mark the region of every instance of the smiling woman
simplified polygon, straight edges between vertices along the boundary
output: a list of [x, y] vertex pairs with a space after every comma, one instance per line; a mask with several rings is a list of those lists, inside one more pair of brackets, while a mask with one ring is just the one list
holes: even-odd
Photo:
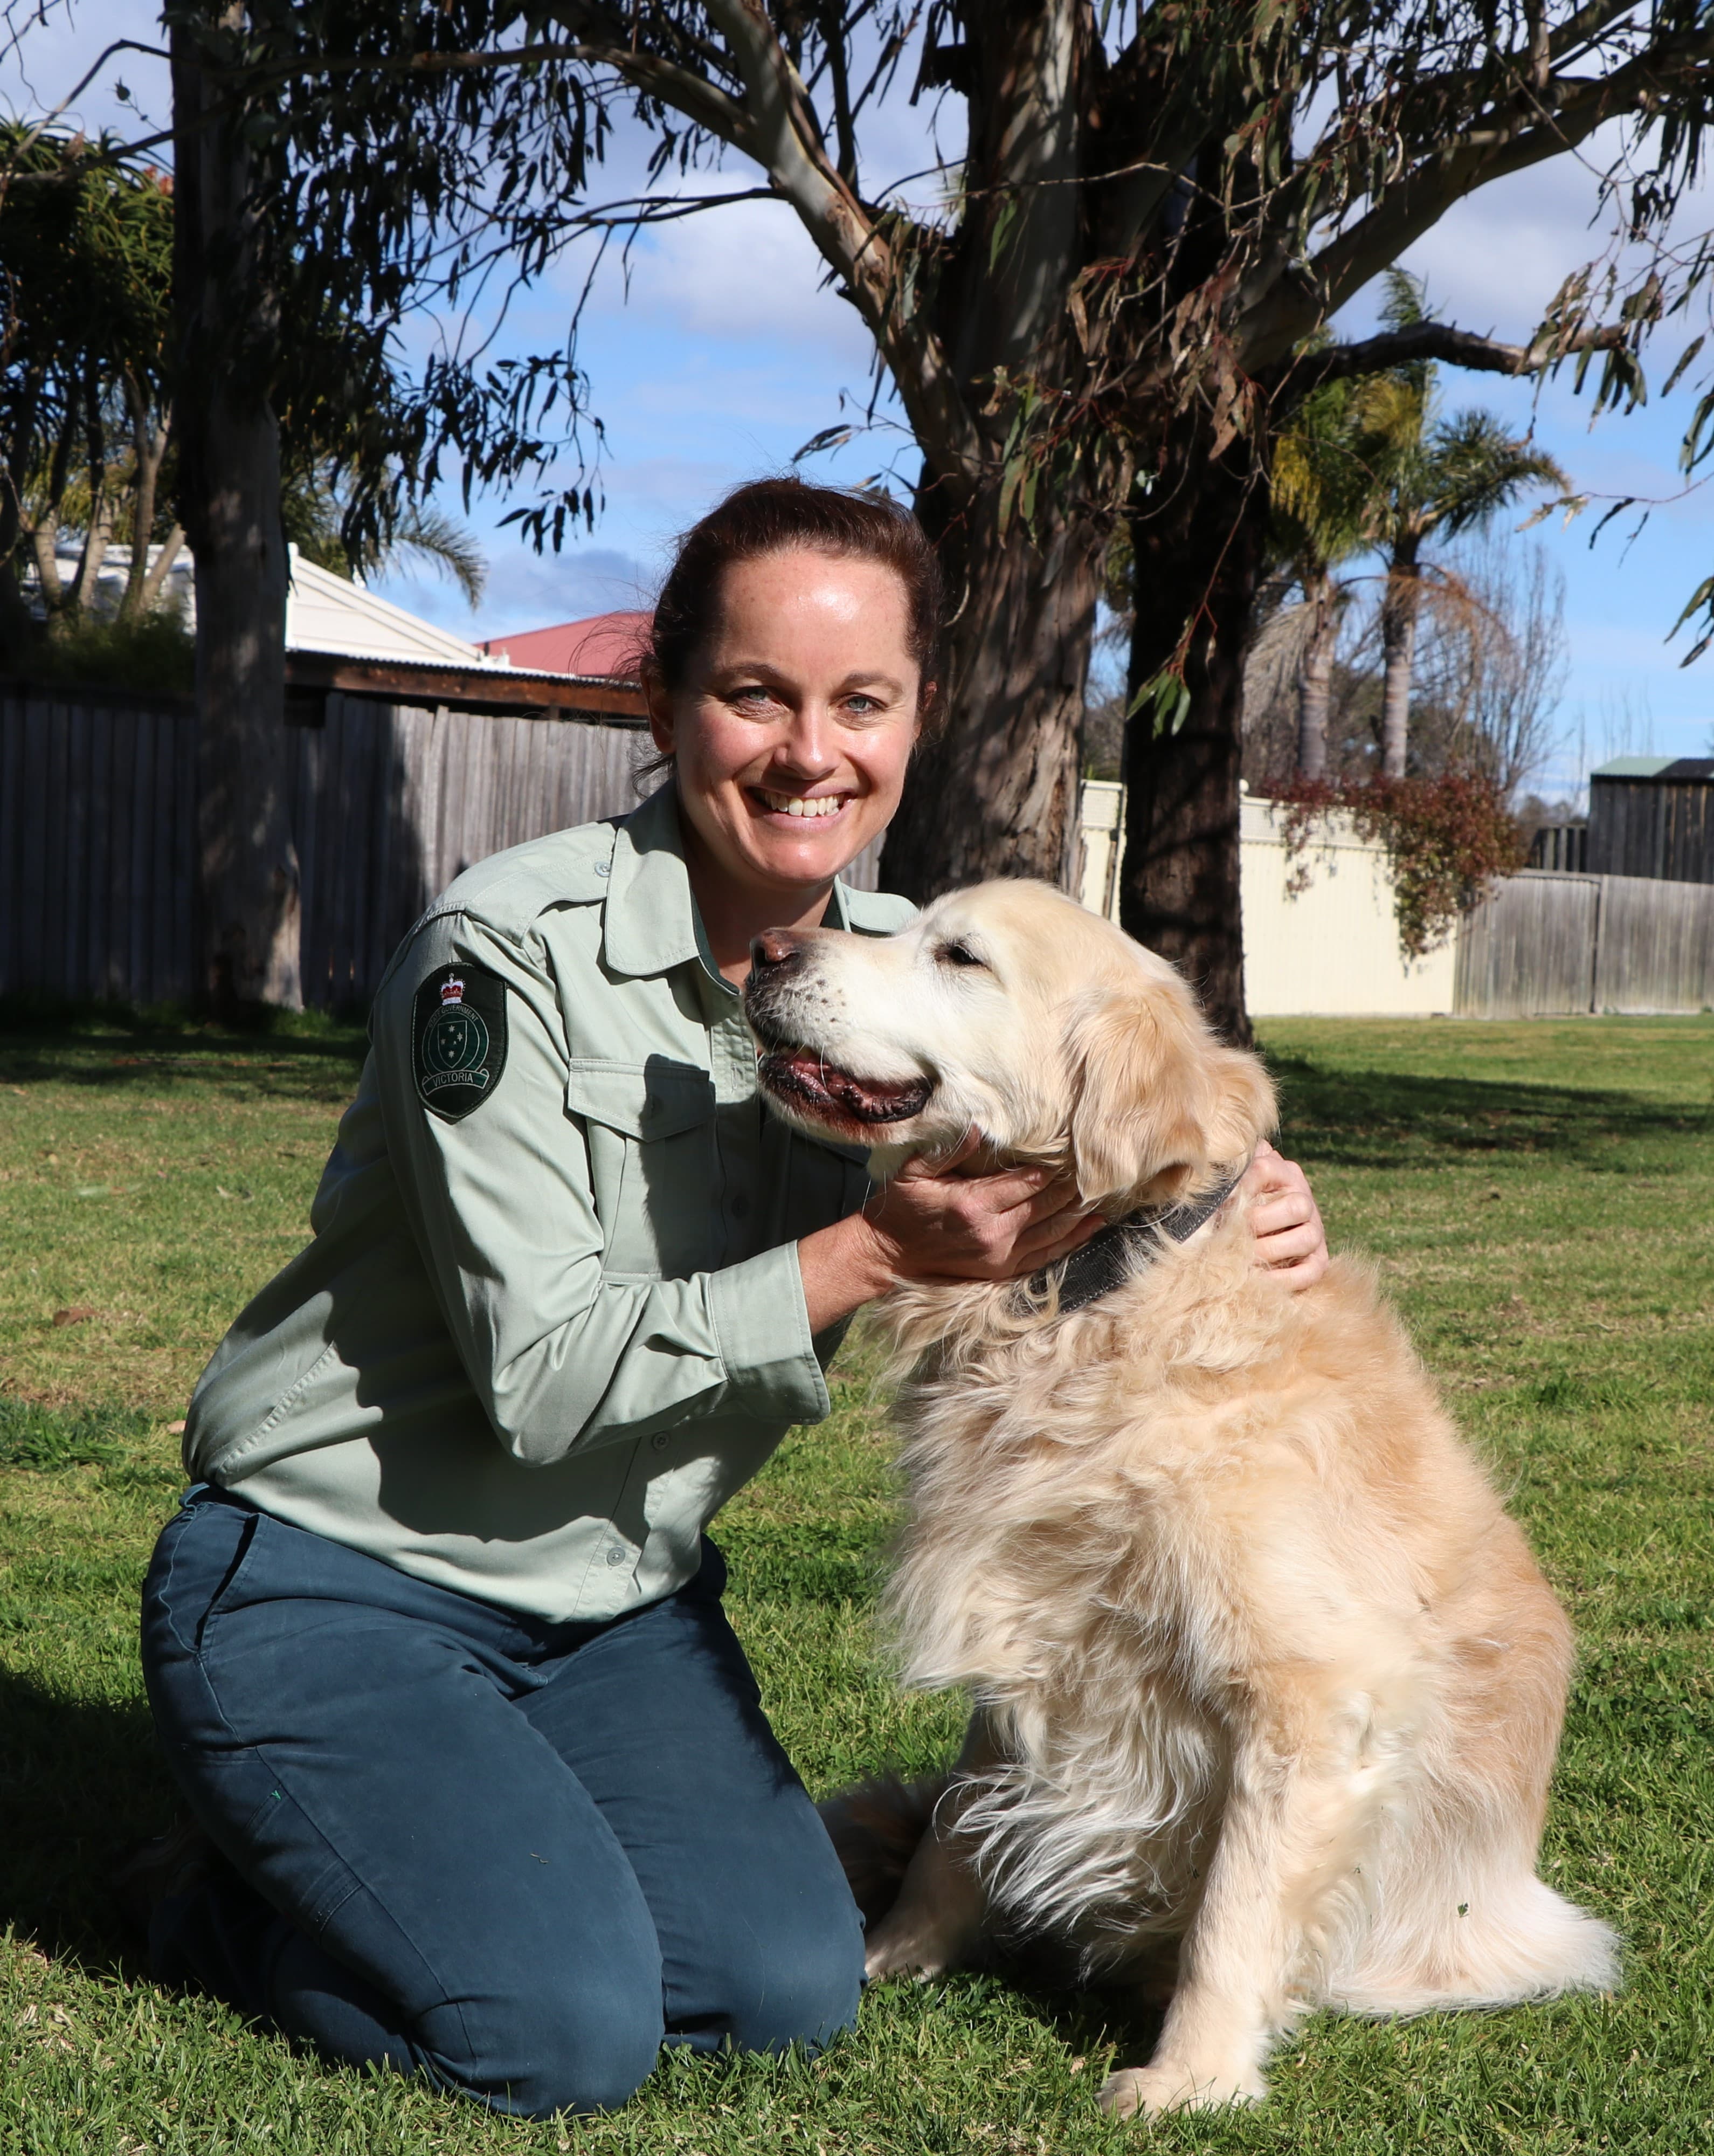
[[[674, 775], [628, 819], [558, 833], [479, 865], [434, 903], [396, 957], [374, 1004], [370, 1060], [317, 1193], [312, 1244], [240, 1314], [194, 1393], [184, 1443], [194, 1486], [164, 1533], [145, 1589], [143, 1654], [151, 1703], [190, 1815], [182, 1830], [134, 1858], [120, 1887], [158, 1974], [208, 1989], [332, 2059], [415, 2071], [500, 2110], [536, 2116], [623, 2102], [667, 2045], [704, 2051], [824, 2044], [854, 2017], [863, 1954], [857, 1914], [821, 1824], [767, 1724], [720, 1599], [724, 1567], [704, 1529], [792, 1426], [828, 1414], [824, 1369], [854, 1310], [906, 1278], [1008, 1279], [1068, 1255], [1098, 1224], [1071, 1183], [1037, 1168], [964, 1173], [968, 1152], [911, 1163], [873, 1194], [856, 1149], [766, 1111], [739, 988], [777, 937], [819, 927], [884, 937], [911, 918], [904, 901], [845, 889], [838, 875], [894, 814], [933, 696], [938, 581], [923, 533], [890, 502], [775, 480], [738, 490], [687, 535], [660, 598], [645, 675], [654, 736]], [[1258, 1257], [1302, 1286], [1326, 1260], [1303, 1178], [1279, 1163], [1263, 1172]], [[816, 1070], [786, 1040], [784, 1066], [868, 1124], [901, 1112], [884, 1082]]]
[[886, 502], [787, 481], [764, 481], [738, 490], [686, 536], [657, 603], [642, 671], [655, 746], [675, 769], [686, 858], [721, 973], [742, 984], [754, 937], [767, 927], [820, 921], [834, 877], [885, 829], [898, 804], [911, 756], [937, 706], [933, 669], [941, 605], [939, 566], [921, 526]]

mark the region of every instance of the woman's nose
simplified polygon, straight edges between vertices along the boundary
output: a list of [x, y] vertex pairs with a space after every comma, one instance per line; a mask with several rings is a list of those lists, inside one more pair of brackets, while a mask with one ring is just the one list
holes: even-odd
[[796, 775], [812, 778], [823, 776], [834, 768], [839, 758], [829, 714], [817, 706], [801, 706], [779, 753], [782, 765]]

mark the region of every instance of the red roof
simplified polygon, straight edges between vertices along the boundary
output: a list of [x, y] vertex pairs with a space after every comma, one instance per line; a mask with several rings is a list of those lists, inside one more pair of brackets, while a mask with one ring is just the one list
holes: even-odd
[[481, 643], [479, 648], [490, 657], [502, 658], [514, 667], [550, 673], [621, 680], [636, 680], [637, 660], [653, 617], [649, 611], [631, 610], [613, 612], [542, 629], [499, 636]]

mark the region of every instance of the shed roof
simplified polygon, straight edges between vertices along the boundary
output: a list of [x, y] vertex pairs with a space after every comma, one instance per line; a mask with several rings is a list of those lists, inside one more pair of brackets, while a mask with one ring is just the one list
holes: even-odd
[[647, 610], [619, 610], [552, 626], [492, 638], [479, 647], [489, 658], [521, 668], [618, 680], [635, 680], [638, 655], [653, 616]]
[[1670, 758], [1651, 756], [1629, 756], [1615, 758], [1590, 772], [1591, 779], [1655, 780], [1669, 783], [1695, 782], [1714, 783], [1714, 757]]

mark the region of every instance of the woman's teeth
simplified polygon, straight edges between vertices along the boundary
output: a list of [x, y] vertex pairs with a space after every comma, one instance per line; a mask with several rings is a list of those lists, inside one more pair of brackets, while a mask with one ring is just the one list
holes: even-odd
[[757, 789], [770, 811], [795, 817], [814, 819], [837, 814], [844, 805], [846, 796], [832, 796], [807, 798]]

